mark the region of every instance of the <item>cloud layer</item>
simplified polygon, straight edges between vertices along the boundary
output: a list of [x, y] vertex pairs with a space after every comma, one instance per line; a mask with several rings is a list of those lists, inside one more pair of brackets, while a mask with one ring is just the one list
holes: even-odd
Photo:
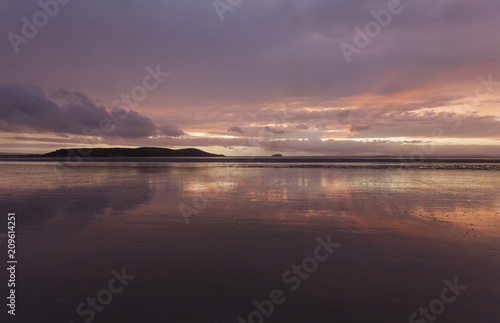
[[[96, 106], [85, 94], [63, 90], [52, 92], [50, 100], [38, 87], [16, 84], [0, 84], [0, 131], [7, 132], [30, 133], [43, 133], [68, 134], [92, 136], [131, 138], [136, 138], [159, 135], [178, 136], [184, 134], [181, 130], [173, 126], [156, 126], [151, 119], [142, 115], [135, 111], [116, 107], [109, 109], [103, 106]], [[60, 106], [54, 100], [63, 101]]]
[[[211, 1], [127, 0], [73, 1], [59, 8], [59, 12], [15, 53], [7, 36], [0, 41], [0, 117], [1, 145], [27, 144], [23, 137], [54, 138], [40, 134], [56, 134], [70, 143], [84, 131], [101, 130], [104, 144], [206, 146], [216, 150], [235, 146], [252, 147], [247, 142], [260, 140], [267, 143], [262, 149], [284, 149], [298, 153], [341, 151], [352, 154], [385, 153], [397, 154], [407, 148], [402, 141], [448, 139], [449, 153], [474, 150], [479, 143], [489, 152], [500, 137], [500, 63], [500, 38], [492, 36], [500, 27], [500, 1], [493, 0], [400, 1], [400, 12], [391, 16], [364, 48], [359, 48], [348, 63], [340, 46], [343, 42], [355, 46], [356, 28], [365, 32], [367, 24], [376, 20], [375, 15], [388, 10], [388, 0], [359, 1], [339, 0], [246, 0], [223, 14], [223, 22]], [[23, 16], [29, 20], [41, 9], [37, 2], [7, 1], [0, 5], [0, 29], [23, 36]], [[143, 80], [146, 66], [157, 66], [171, 75], [135, 106], [113, 106], [114, 99], [131, 93]], [[102, 132], [112, 126], [113, 132]]]

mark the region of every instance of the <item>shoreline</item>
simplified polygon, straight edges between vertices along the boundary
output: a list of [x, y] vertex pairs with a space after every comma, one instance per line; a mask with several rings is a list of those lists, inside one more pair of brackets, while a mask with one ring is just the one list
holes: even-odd
[[[500, 163], [500, 157], [439, 157], [419, 159], [412, 159], [405, 157], [313, 157], [308, 156], [304, 157], [267, 157], [261, 156], [259, 157], [83, 157], [77, 161], [71, 158], [71, 162], [196, 162], [219, 163], [389, 163], [408, 164], [412, 165], [416, 164], [443, 163], [457, 163], [462, 164], [469, 163]], [[46, 162], [66, 162], [68, 157], [55, 157], [0, 155], [0, 161], [18, 161], [23, 162], [27, 161]]]

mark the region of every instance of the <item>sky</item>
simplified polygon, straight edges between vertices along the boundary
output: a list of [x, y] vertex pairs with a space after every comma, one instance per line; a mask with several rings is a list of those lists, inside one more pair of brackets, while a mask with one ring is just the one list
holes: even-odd
[[383, 155], [426, 157], [456, 155], [464, 156], [477, 155], [500, 156], [500, 38], [496, 36], [500, 27], [500, 2], [496, 0], [372, 0], [368, 1], [334, 0], [52, 0], [29, 1], [0, 0], [0, 153], [43, 153], [62, 148], [95, 147], [159, 147], [178, 148], [193, 147], [230, 156], [265, 156], [277, 153], [285, 155], [360, 156]]

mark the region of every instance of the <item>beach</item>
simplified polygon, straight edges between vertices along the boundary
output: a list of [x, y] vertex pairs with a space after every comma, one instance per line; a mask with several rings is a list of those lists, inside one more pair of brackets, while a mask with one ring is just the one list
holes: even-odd
[[[429, 321], [418, 310], [428, 308], [427, 316], [441, 322], [497, 322], [500, 318], [499, 304], [500, 232], [500, 173], [496, 163], [445, 163], [416, 165], [412, 168], [399, 167], [397, 162], [334, 163], [294, 162], [169, 162], [149, 160], [145, 161], [92, 161], [72, 167], [53, 161], [1, 161], [0, 166], [3, 175], [0, 198], [7, 212], [15, 212], [17, 220], [17, 303], [22, 310], [15, 318], [19, 322], [225, 322], [408, 322]], [[88, 299], [96, 299], [95, 308]]]

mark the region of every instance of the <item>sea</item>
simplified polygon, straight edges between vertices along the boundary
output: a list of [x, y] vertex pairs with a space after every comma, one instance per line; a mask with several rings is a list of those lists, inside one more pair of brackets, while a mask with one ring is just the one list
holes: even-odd
[[[134, 322], [253, 322], [500, 322], [500, 160], [484, 158], [438, 158], [426, 160], [409, 160], [394, 158], [315, 158], [307, 157], [268, 158], [98, 158], [81, 160], [17, 157], [0, 157], [0, 259], [6, 268], [15, 264], [15, 287], [8, 287], [11, 271], [0, 271], [0, 287], [3, 301], [0, 321], [25, 323]], [[11, 296], [15, 292], [15, 316], [8, 313]], [[15, 263], [8, 256], [15, 252]]]

